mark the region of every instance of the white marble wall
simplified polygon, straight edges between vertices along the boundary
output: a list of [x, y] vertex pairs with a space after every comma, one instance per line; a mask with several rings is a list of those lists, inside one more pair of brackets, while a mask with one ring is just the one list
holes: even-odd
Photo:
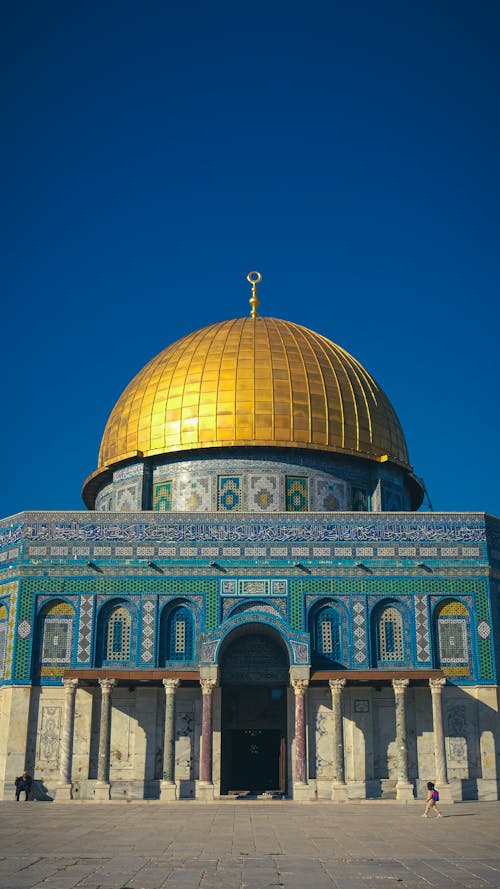
[[[0, 689], [0, 798], [12, 798], [14, 777], [28, 767], [51, 796], [58, 783], [64, 688], [4, 687]], [[447, 686], [442, 696], [449, 777], [454, 798], [496, 799], [500, 752], [498, 687], [463, 688]], [[112, 694], [110, 761], [111, 796], [115, 799], [157, 798], [162, 773], [165, 695], [163, 688], [140, 688], [116, 687]], [[345, 689], [343, 696], [346, 781], [350, 798], [394, 796], [396, 783], [394, 697], [392, 687], [377, 689], [362, 685]], [[72, 774], [74, 798], [92, 799], [97, 770], [100, 689], [79, 687], [76, 694]], [[311, 789], [319, 798], [330, 799], [333, 767], [331, 694], [329, 688], [309, 688], [307, 695], [307, 744]], [[180, 798], [194, 798], [199, 774], [201, 727], [201, 690], [181, 687], [176, 693], [176, 779]], [[409, 687], [407, 703], [409, 775], [419, 797], [424, 794], [426, 781], [435, 779], [431, 694], [427, 687]], [[219, 796], [221, 734], [220, 689], [215, 690], [213, 702], [213, 775], [215, 796]], [[290, 691], [287, 698], [288, 716], [288, 794], [292, 793], [294, 742], [294, 694]]]

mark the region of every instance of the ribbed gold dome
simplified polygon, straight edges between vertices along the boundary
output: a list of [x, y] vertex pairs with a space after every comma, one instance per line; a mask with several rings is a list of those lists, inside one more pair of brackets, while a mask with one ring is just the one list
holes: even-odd
[[269, 446], [346, 453], [373, 459], [384, 459], [408, 466], [408, 453], [400, 423], [387, 397], [363, 367], [347, 352], [321, 335], [288, 321], [264, 317], [246, 317], [212, 324], [186, 336], [168, 347], [146, 365], [129, 384], [110, 415], [102, 441], [97, 472], [123, 460], [204, 448], [236, 446]]

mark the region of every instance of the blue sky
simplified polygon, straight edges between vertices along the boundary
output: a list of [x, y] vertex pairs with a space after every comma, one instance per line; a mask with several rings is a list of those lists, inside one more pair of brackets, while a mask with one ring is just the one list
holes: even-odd
[[401, 418], [415, 472], [425, 480], [434, 510], [486, 511], [500, 516], [498, 357], [500, 90], [500, 5], [496, 2], [385, 2], [162, 2], [26, 0], [3, 5], [1, 26], [2, 326], [2, 404], [0, 516], [28, 509], [80, 509], [82, 480], [96, 467], [99, 443], [109, 413], [127, 383], [150, 358], [182, 335], [212, 322], [248, 314], [247, 274], [253, 268], [262, 272], [260, 313], [291, 320], [323, 333], [357, 357], [385, 390]]

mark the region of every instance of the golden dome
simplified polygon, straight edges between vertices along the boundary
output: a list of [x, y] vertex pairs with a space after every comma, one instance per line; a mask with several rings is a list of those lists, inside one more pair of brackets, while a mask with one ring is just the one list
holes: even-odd
[[128, 385], [109, 417], [101, 444], [98, 469], [93, 478], [119, 461], [205, 448], [247, 446], [312, 449], [325, 452], [345, 453], [374, 460], [387, 460], [408, 467], [408, 452], [400, 423], [386, 395], [356, 359], [325, 337], [294, 323], [269, 317], [246, 317], [215, 323], [188, 335], [169, 346], [147, 364]]

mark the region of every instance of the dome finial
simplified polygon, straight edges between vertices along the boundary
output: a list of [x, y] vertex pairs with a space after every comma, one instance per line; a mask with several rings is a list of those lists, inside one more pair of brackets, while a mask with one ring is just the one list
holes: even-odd
[[253, 318], [257, 317], [257, 307], [259, 303], [256, 290], [258, 285], [261, 281], [262, 277], [260, 273], [256, 271], [251, 271], [247, 276], [247, 280], [252, 286], [252, 294], [249, 302], [251, 306], [251, 310], [250, 314]]

